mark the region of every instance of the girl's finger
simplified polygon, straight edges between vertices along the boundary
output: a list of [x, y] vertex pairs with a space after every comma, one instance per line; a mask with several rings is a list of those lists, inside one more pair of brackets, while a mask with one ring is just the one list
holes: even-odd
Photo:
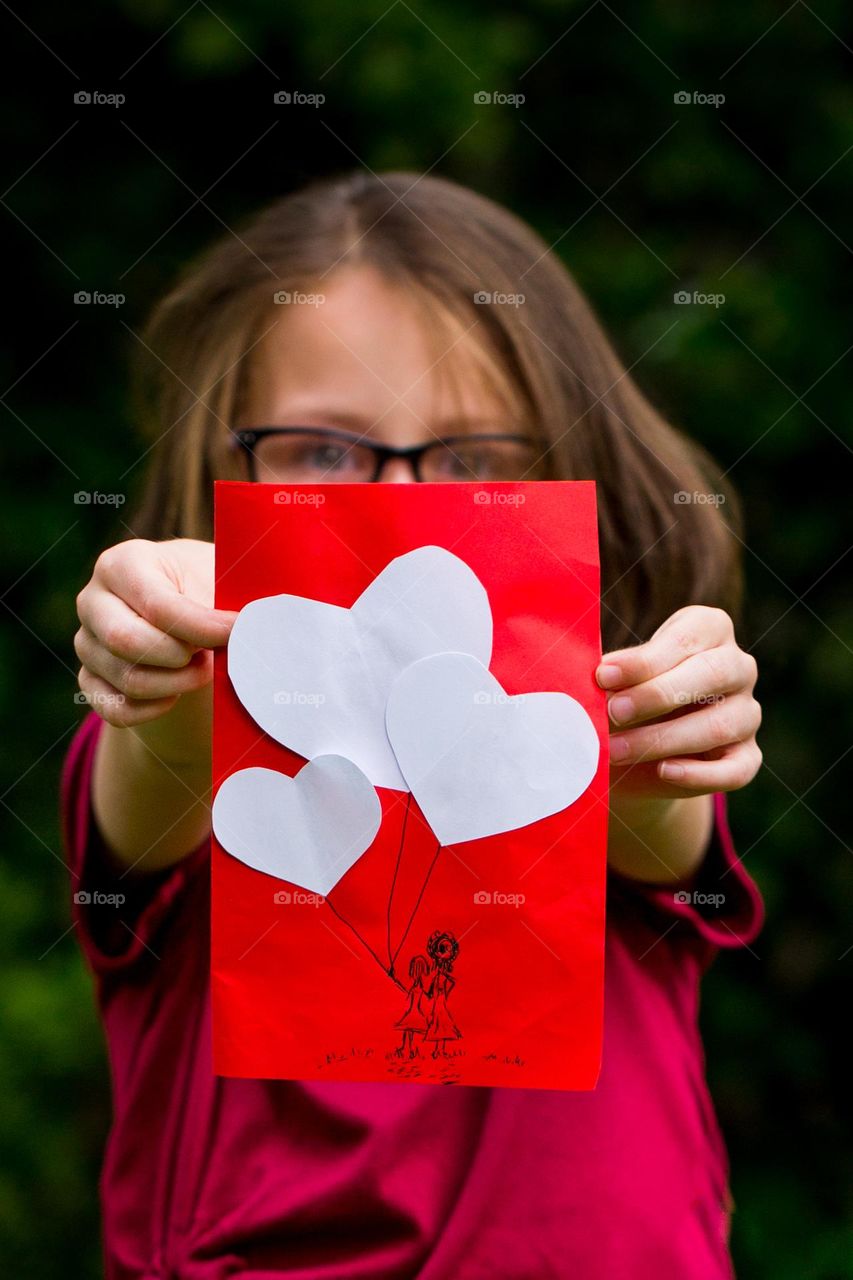
[[699, 794], [717, 791], [729, 791], [738, 789], [750, 783], [761, 767], [763, 757], [760, 749], [754, 741], [736, 743], [725, 749], [717, 759], [708, 760], [693, 758], [674, 758], [661, 762], [658, 768], [659, 775], [664, 781], [687, 791], [694, 791]]
[[716, 703], [725, 695], [754, 687], [757, 676], [757, 665], [753, 657], [732, 644], [704, 651], [689, 658], [664, 674], [627, 689], [621, 690], [609, 699], [608, 710], [613, 724], [626, 725], [658, 717], [689, 706]]
[[145, 555], [139, 553], [131, 568], [126, 555], [114, 558], [108, 552], [99, 559], [99, 574], [104, 584], [129, 606], [132, 610], [159, 630], [196, 648], [216, 648], [227, 642], [236, 614], [203, 605], [182, 592], [162, 567]]
[[611, 736], [610, 743], [610, 756], [613, 762], [620, 765], [712, 751], [753, 736], [760, 725], [761, 713], [759, 704], [747, 693], [734, 695], [713, 706], [707, 706], [678, 717], [633, 729]]
[[140, 616], [115, 594], [90, 582], [80, 593], [77, 600], [78, 615], [85, 629], [93, 635], [109, 653], [125, 661], [178, 669], [187, 665], [196, 650], [191, 646], [166, 634]]
[[90, 707], [109, 724], [119, 727], [129, 727], [155, 719], [171, 709], [177, 701], [177, 697], [155, 700], [139, 701], [129, 698], [107, 682], [83, 667], [78, 674], [79, 687]]
[[212, 670], [212, 655], [207, 651], [198, 651], [184, 667], [178, 669], [152, 666], [125, 661], [106, 650], [86, 628], [81, 628], [75, 636], [74, 644], [76, 653], [82, 664], [93, 674], [101, 678], [127, 697], [138, 700], [170, 698], [202, 687], [210, 681]]
[[733, 637], [733, 626], [730, 618], [723, 610], [704, 606], [691, 606], [678, 611], [662, 624], [647, 643], [604, 655], [596, 673], [601, 688], [611, 689], [624, 688], [646, 682], [670, 670], [691, 656], [721, 645]]

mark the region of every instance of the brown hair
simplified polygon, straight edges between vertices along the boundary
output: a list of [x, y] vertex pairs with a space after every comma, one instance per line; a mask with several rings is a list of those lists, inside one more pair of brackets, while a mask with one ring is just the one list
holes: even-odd
[[[276, 290], [311, 289], [340, 266], [369, 264], [432, 304], [429, 309], [472, 324], [525, 406], [542, 445], [549, 477], [597, 481], [602, 572], [602, 627], [606, 649], [640, 642], [678, 607], [700, 602], [736, 611], [741, 593], [738, 545], [719, 509], [721, 499], [738, 530], [737, 503], [708, 454], [661, 418], [627, 373], [567, 269], [528, 226], [493, 201], [446, 179], [407, 173], [355, 173], [314, 183], [269, 205], [191, 264], [150, 317], [136, 370], [136, 405], [143, 430], [153, 442], [152, 459], [134, 533], [147, 538], [212, 537], [212, 480], [245, 475], [231, 435], [247, 385], [253, 349], [281, 315], [273, 302]], [[524, 295], [521, 306], [478, 305], [480, 293]]]

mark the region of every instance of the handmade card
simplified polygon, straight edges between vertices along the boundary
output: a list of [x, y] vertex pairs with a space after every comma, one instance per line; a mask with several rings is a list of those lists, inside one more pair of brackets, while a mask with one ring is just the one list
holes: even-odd
[[598, 553], [594, 483], [537, 481], [493, 484], [268, 485], [226, 482], [216, 484], [216, 605], [239, 613], [231, 637], [215, 662], [212, 908], [213, 1069], [223, 1076], [591, 1089], [599, 1073], [602, 1031], [607, 802], [607, 712], [593, 674], [600, 658]]

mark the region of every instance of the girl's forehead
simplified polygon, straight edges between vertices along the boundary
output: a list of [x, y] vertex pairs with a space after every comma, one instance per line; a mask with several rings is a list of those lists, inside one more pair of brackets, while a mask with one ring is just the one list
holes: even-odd
[[269, 326], [252, 353], [248, 373], [248, 399], [254, 418], [280, 413], [326, 414], [347, 408], [375, 416], [400, 408], [416, 415], [474, 417], [504, 415], [518, 397], [493, 350], [484, 326], [417, 291], [386, 281], [375, 272], [365, 269], [348, 271], [332, 278], [322, 289], [289, 293], [292, 301], [277, 305], [269, 318]]

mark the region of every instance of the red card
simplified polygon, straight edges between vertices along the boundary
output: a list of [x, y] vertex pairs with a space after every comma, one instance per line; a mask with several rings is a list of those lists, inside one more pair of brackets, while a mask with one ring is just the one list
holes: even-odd
[[[599, 1072], [602, 1034], [608, 759], [605, 699], [593, 677], [600, 655], [600, 593], [594, 483], [538, 481], [502, 484], [409, 484], [285, 486], [222, 482], [216, 484], [216, 606], [267, 622], [271, 597], [282, 597], [291, 622], [277, 634], [271, 625], [256, 652], [236, 629], [228, 651], [216, 654], [214, 686], [214, 829], [222, 837], [226, 790], [245, 771], [295, 805], [281, 831], [263, 806], [237, 800], [224, 844], [214, 838], [212, 874], [212, 984], [214, 1070], [233, 1077], [436, 1083], [580, 1090], [594, 1088]], [[385, 699], [387, 736], [338, 705], [351, 691], [373, 698], [382, 681], [354, 678], [347, 667], [352, 647], [325, 638], [325, 622], [345, 628], [359, 616], [359, 659], [370, 671], [372, 645], [403, 666]], [[322, 855], [365, 807], [375, 806], [377, 828], [356, 824], [367, 841], [332, 887], [320, 894], [292, 861], [303, 838]], [[547, 813], [566, 793], [563, 760], [576, 759], [572, 725], [588, 724], [595, 755], [571, 802]], [[405, 621], [411, 608], [432, 611], [418, 642], [436, 650], [407, 666]], [[274, 861], [275, 874], [231, 838], [242, 821]], [[490, 654], [470, 652], [482, 644], [483, 609], [490, 613]], [[295, 644], [304, 688], [291, 687]], [[373, 583], [373, 615], [356, 603]], [[335, 779], [319, 778], [327, 761], [338, 761]], [[388, 754], [384, 764], [369, 757], [370, 743]], [[341, 661], [344, 674], [335, 694], [333, 665]], [[471, 698], [466, 681], [482, 675]], [[395, 595], [378, 594], [393, 579]], [[316, 659], [316, 679], [304, 676]]]

